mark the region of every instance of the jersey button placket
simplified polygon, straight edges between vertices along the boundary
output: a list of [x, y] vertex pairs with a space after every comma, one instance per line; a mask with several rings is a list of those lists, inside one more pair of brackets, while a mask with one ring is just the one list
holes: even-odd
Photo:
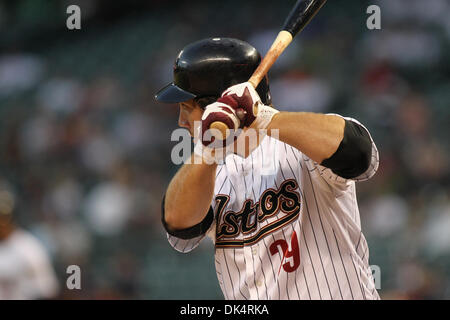
[[246, 278], [247, 280], [248, 288], [250, 295], [250, 299], [255, 300], [259, 299], [258, 298], [257, 290], [255, 286], [255, 282], [254, 279], [255, 275], [254, 268], [254, 258], [252, 250], [252, 247], [244, 245], [244, 251], [246, 270]]

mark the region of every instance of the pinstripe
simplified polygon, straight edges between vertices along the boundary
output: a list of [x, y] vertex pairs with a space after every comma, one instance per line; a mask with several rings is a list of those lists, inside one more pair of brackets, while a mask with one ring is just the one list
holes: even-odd
[[236, 259], [236, 249], [233, 249], [234, 255], [234, 260], [236, 267], [236, 269], [239, 275], [239, 291], [245, 300], [247, 300], [247, 297], [242, 293], [240, 284], [241, 282], [241, 272], [237, 264]]
[[[289, 281], [289, 273], [286, 273], [286, 291], [288, 299], [290, 299], [289, 296], [288, 285]], [[281, 253], [279, 253], [281, 257], [281, 259], [280, 264], [283, 264], [284, 254], [284, 252], [282, 256], [281, 255]], [[282, 233], [284, 238], [286, 242], [287, 244], [288, 242], [284, 234], [284, 233], [282, 228]], [[274, 180], [274, 184], [278, 190], [278, 188], [279, 188], [276, 182], [276, 180]], [[281, 166], [280, 164], [280, 168], [281, 170]]]
[[251, 187], [255, 203], [257, 202], [257, 198], [255, 194], [254, 189], [253, 187], [255, 183], [254, 176], [254, 170], [253, 161], [253, 157], [251, 154], [252, 175], [252, 187]]
[[[311, 262], [311, 266], [313, 270], [314, 275], [318, 289], [319, 293], [319, 296], [322, 297], [320, 292], [320, 288], [318, 282], [317, 277], [312, 259], [310, 253], [304, 232], [302, 227], [300, 227], [304, 238], [306, 247], [308, 252], [309, 258]], [[291, 171], [295, 178], [299, 180], [300, 179], [296, 178], [295, 173], [287, 157], [286, 156], [286, 160], [289, 167]], [[311, 300], [311, 295], [309, 289], [309, 287], [306, 279], [306, 275], [304, 273], [305, 281], [306, 286], [307, 284], [307, 290], [310, 298]], [[300, 191], [301, 195], [304, 200], [305, 204], [306, 202], [306, 200], [301, 191], [300, 189]]]
[[[332, 296], [331, 290], [330, 288], [323, 263], [321, 253], [320, 254], [321, 251], [318, 244], [314, 229], [312, 221], [310, 215], [307, 201], [305, 196], [302, 197], [304, 197], [304, 201], [308, 215], [312, 232], [314, 237], [317, 250], [321, 264], [323, 272], [327, 285], [329, 292], [331, 298]], [[282, 170], [279, 171], [283, 174]], [[280, 169], [281, 169], [281, 162], [280, 164]], [[322, 231], [324, 232], [323, 228], [322, 226]]]
[[228, 179], [224, 179], [224, 180], [220, 188], [217, 193], [221, 193], [220, 192], [222, 189], [224, 185], [227, 180]]
[[356, 266], [353, 260], [354, 259], [350, 259], [352, 260], [352, 262], [354, 269], [356, 275], [358, 280], [359, 280], [359, 284], [361, 291], [362, 296], [364, 300], [367, 300], [366, 297], [362, 284], [360, 273], [357, 272]]
[[184, 248], [183, 247], [182, 252], [186, 252], [186, 249], [189, 244], [190, 244], [191, 240], [187, 241], [186, 242]]
[[[298, 289], [297, 282], [298, 281], [294, 281], [298, 297], [300, 298], [298, 299], [302, 299], [300, 297], [300, 293]], [[301, 261], [302, 257], [300, 255], [300, 242], [298, 245], [299, 255], [300, 263], [301, 265]], [[291, 225], [292, 229], [292, 235], [295, 231], [294, 226], [293, 224]], [[297, 273], [299, 269], [300, 271], [300, 264], [299, 267], [295, 272], [295, 278], [297, 277]], [[301, 229], [301, 226], [300, 227]]]
[[[278, 289], [278, 297], [280, 297], [280, 289], [279, 284], [276, 280], [275, 270], [273, 264], [271, 256], [272, 256], [266, 244], [266, 243], [264, 238], [262, 241], [266, 249], [267, 255], [271, 265], [272, 273], [273, 271], [274, 281], [276, 282]], [[273, 238], [273, 235], [272, 236]]]
[[234, 157], [233, 156], [233, 161], [235, 165], [236, 171], [237, 175], [239, 171], [240, 170], [238, 170], [236, 161]]
[[[253, 156], [251, 153], [251, 159], [252, 177], [252, 183], [251, 187], [255, 203], [257, 202], [257, 198], [255, 194], [253, 186], [255, 185], [254, 168], [253, 162], [254, 162]], [[264, 278], [264, 282], [266, 294], [267, 299], [269, 299], [267, 287], [267, 280], [264, 272], [264, 268], [260, 255], [258, 255], [258, 257], [260, 261], [260, 267]], [[256, 210], [255, 215], [255, 219], [257, 219], [258, 212]], [[257, 245], [258, 244], [254, 245], [257, 246]]]
[[[258, 299], [260, 299], [260, 294], [257, 283], [256, 282], [256, 274], [257, 276], [255, 268], [254, 256], [252, 252], [251, 254], [252, 259], [253, 273], [253, 280], [256, 290]], [[248, 248], [246, 248], [251, 250], [251, 247]], [[267, 286], [266, 288], [266, 294], [267, 292]]]
[[367, 245], [364, 250], [365, 250], [362, 258], [360, 258], [364, 261], [365, 256], [368, 250], [368, 249]]
[[[254, 283], [257, 293], [258, 299], [259, 297], [259, 292], [258, 287], [256, 283], [256, 277], [255, 273], [254, 273], [253, 276]], [[244, 179], [245, 195], [247, 195], [247, 186], [246, 182], [245, 177], [246, 176], [242, 175], [243, 181]], [[252, 255], [252, 259], [253, 271], [256, 272], [254, 268], [253, 253]], [[242, 169], [244, 172], [244, 168], [242, 163]], [[237, 170], [237, 165], [236, 168]], [[236, 162], [235, 163], [236, 165]]]
[[302, 272], [305, 282], [306, 287], [307, 289], [309, 300], [311, 300], [311, 296], [309, 288], [306, 277], [305, 272]]
[[339, 246], [339, 244], [338, 242], [335, 234], [334, 231], [333, 232], [335, 239], [339, 254], [345, 274], [347, 279], [348, 285], [349, 286], [352, 298], [353, 300], [354, 298], [353, 291], [351, 285], [347, 272], [347, 269], [344, 263]]
[[264, 270], [264, 266], [262, 262], [261, 257], [259, 254], [258, 257], [260, 262], [260, 266], [264, 279], [265, 288], [266, 294], [267, 299], [269, 300], [267, 285], [267, 280]]
[[[258, 299], [260, 299], [260, 294], [258, 288], [259, 287], [256, 282], [256, 277], [257, 273], [256, 273], [254, 257], [253, 252], [251, 255], [252, 259], [253, 273], [253, 277], [255, 285], [255, 286], [257, 293]], [[248, 248], [246, 248], [251, 250], [251, 247]], [[267, 292], [267, 287], [266, 289], [266, 294]]]
[[[323, 234], [324, 234], [325, 240], [330, 258], [334, 272], [334, 273], [341, 297], [342, 300], [344, 298], [343, 297], [340, 284], [337, 275], [336, 271], [332, 257], [331, 251], [329, 245], [325, 230], [323, 224], [321, 216], [322, 215], [319, 209], [319, 208], [312, 181], [310, 173], [308, 172], [311, 188], [316, 206], [318, 215], [322, 230]], [[330, 294], [331, 296], [331, 291]]]
[[233, 190], [237, 198], [237, 193], [235, 188], [232, 182], [231, 183], [231, 179], [228, 179]]
[[[285, 236], [284, 229], [282, 231], [286, 242], [291, 248], [292, 250], [292, 237], [290, 238]], [[300, 299], [300, 295], [297, 284], [297, 281], [295, 280], [298, 269], [297, 269], [294, 275], [294, 280], [295, 286], [297, 293], [298, 298]], [[286, 290], [288, 294], [288, 299], [289, 297], [289, 293], [288, 282], [290, 281], [286, 281]], [[292, 232], [296, 232], [295, 231], [292, 224]], [[288, 280], [289, 273], [287, 273], [287, 278]], [[301, 260], [301, 257], [300, 258]]]
[[[320, 298], [321, 299], [322, 299], [322, 295], [320, 289], [320, 288], [317, 277], [315, 269], [311, 255], [309, 249], [308, 243], [307, 243], [305, 234], [303, 228], [302, 229], [302, 234], [305, 241], [305, 243], [304, 241], [308, 254], [308, 256], [310, 260], [312, 269], [313, 269], [314, 279], [315, 277], [316, 284]], [[306, 281], [306, 278], [305, 279]], [[309, 293], [309, 290], [308, 291]]]
[[[287, 239], [285, 234], [284, 233], [284, 228], [282, 231], [283, 233], [284, 238], [285, 236], [286, 241], [291, 248], [292, 250], [292, 238], [288, 239], [290, 240]], [[294, 280], [294, 281], [298, 297], [300, 300], [300, 294], [297, 285], [297, 281]], [[285, 153], [285, 157], [284, 157], [286, 160], [286, 162], [288, 158], [286, 144], [284, 144]], [[280, 171], [282, 175], [284, 180], [286, 180], [286, 178], [283, 173], [283, 170], [281, 164], [280, 165]], [[291, 224], [292, 230], [292, 234], [295, 232], [293, 224]], [[293, 175], [293, 179], [297, 179], [294, 173], [292, 171]], [[296, 278], [296, 276], [298, 269], [297, 269], [294, 275], [294, 279]], [[300, 254], [300, 245], [299, 248], [299, 256]], [[288, 292], [288, 287], [286, 289]]]
[[[303, 166], [302, 161], [301, 162], [297, 156], [296, 157], [295, 151], [291, 145], [291, 151], [296, 160], [296, 163], [298, 163], [300, 167], [301, 170], [303, 170]], [[288, 157], [285, 158], [288, 160]]]
[[225, 253], [225, 250], [222, 250], [224, 259], [228, 273], [230, 281], [231, 287], [232, 287], [233, 299], [236, 300], [235, 294], [234, 291], [233, 281], [231, 277], [230, 271], [228, 265]]
[[[281, 298], [280, 286], [279, 283], [278, 278], [275, 274], [275, 270], [273, 265], [272, 256], [264, 241], [265, 246], [268, 253], [269, 259], [271, 263], [273, 274], [274, 272], [274, 279], [277, 285], [278, 291], [278, 296], [280, 300]], [[269, 189], [268, 188], [268, 179], [265, 179], [265, 190]], [[275, 241], [275, 238], [273, 234], [271, 234], [273, 241]], [[266, 219], [266, 224], [267, 226], [268, 222]], [[261, 149], [262, 151], [262, 148]]]
[[221, 165], [219, 172], [216, 173], [216, 180], [217, 178], [221, 172], [224, 166], [225, 165]]
[[[305, 204], [307, 215], [310, 225], [314, 240], [314, 242], [316, 246], [318, 255], [322, 269], [325, 275], [325, 270], [322, 259], [321, 251], [318, 244], [316, 235], [314, 229], [308, 205], [308, 203], [305, 198], [304, 204], [305, 202]], [[325, 277], [330, 295], [331, 297], [331, 292], [326, 275]], [[313, 261], [310, 262], [313, 264]]]
[[[177, 245], [180, 240], [180, 238], [176, 238], [177, 239], [173, 245], [176, 249], [176, 247]], [[170, 239], [174, 238], [173, 236], [169, 236]]]
[[[289, 284], [289, 274], [290, 273], [286, 272], [286, 292], [288, 299], [289, 300], [290, 300], [288, 284]], [[289, 244], [288, 240], [285, 235], [284, 232], [283, 228], [282, 231], [282, 233], [285, 241], [288, 245], [288, 251], [289, 249]], [[282, 266], [283, 264], [284, 260], [286, 253], [287, 252], [283, 252], [283, 257], [281, 261]], [[280, 271], [281, 269], [282, 271], [283, 267], [281, 267]]]
[[[220, 274], [220, 277], [222, 280], [221, 284], [223, 293], [226, 300], [229, 300], [229, 290], [226, 290], [225, 281], [224, 276], [223, 278], [222, 273], [217, 272], [217, 268], [216, 266], [216, 271], [219, 276]], [[220, 250], [224, 255], [224, 250]], [[218, 257], [218, 253], [216, 253], [216, 257]], [[220, 267], [221, 270], [224, 268]], [[221, 266], [220, 262], [219, 265], [220, 266]], [[218, 262], [218, 260], [215, 261]]]
[[360, 231], [360, 234], [359, 239], [355, 250], [357, 253], [358, 250], [358, 246], [359, 248], [360, 241], [362, 237], [362, 231]]

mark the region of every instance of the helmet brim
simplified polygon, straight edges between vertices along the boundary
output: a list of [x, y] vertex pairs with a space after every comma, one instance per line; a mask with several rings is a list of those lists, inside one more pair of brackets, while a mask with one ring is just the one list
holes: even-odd
[[182, 89], [177, 86], [173, 83], [170, 83], [164, 87], [155, 94], [155, 99], [160, 102], [167, 103], [178, 103], [187, 101], [196, 97], [196, 95]]

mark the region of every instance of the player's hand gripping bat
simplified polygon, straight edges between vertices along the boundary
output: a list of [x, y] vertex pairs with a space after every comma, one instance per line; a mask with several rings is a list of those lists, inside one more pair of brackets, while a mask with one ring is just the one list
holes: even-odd
[[[274, 63], [291, 42], [294, 37], [305, 27], [320, 9], [325, 4], [326, 0], [298, 0], [286, 20], [282, 29], [272, 44], [266, 55], [262, 60], [260, 64], [248, 81], [249, 81], [255, 89]], [[227, 136], [228, 125], [220, 121], [215, 121], [210, 124], [210, 129], [215, 129], [221, 131], [221, 136], [217, 137], [223, 139]]]

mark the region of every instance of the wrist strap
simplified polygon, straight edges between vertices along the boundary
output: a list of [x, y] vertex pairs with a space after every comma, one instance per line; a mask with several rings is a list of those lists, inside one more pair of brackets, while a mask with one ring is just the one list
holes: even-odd
[[273, 117], [276, 113], [279, 113], [279, 111], [269, 106], [267, 106], [261, 103], [258, 107], [258, 114], [255, 120], [255, 124], [256, 128], [261, 129], [266, 129], [270, 123]]

